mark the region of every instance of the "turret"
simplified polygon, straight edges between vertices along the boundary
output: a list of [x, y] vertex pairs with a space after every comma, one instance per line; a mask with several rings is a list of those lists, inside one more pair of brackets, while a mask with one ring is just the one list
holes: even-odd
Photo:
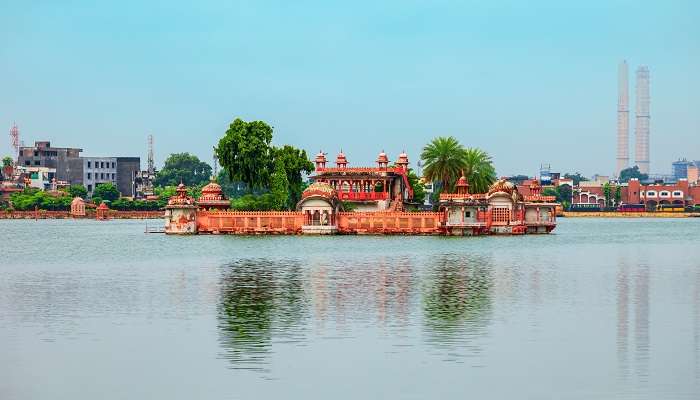
[[462, 171], [462, 175], [458, 180], [456, 184], [456, 194], [465, 195], [469, 194], [469, 185], [466, 177]]
[[316, 166], [316, 170], [319, 171], [325, 169], [327, 160], [325, 154], [321, 151], [319, 151], [319, 152], [316, 156], [314, 161]]
[[388, 165], [388, 161], [389, 161], [386, 153], [382, 150], [382, 152], [380, 152], [376, 161], [379, 169], [386, 169]]
[[409, 165], [408, 155], [407, 155], [404, 150], [399, 156], [397, 161], [396, 162], [396, 166], [404, 171], [408, 171], [408, 163]]
[[346, 157], [342, 150], [341, 151], [337, 156], [336, 160], [336, 164], [337, 168], [342, 169], [346, 169], [347, 167], [348, 162]]

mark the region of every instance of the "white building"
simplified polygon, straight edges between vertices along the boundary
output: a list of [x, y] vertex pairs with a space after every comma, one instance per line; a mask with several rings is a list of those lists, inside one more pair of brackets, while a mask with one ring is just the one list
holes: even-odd
[[83, 184], [87, 190], [89, 195], [92, 195], [96, 186], [102, 183], [113, 183], [116, 187], [117, 181], [117, 158], [113, 157], [82, 157], [83, 163]]

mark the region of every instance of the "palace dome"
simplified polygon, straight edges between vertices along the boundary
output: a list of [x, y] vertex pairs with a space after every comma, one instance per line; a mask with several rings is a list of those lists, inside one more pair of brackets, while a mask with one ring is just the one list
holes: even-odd
[[490, 187], [488, 191], [488, 196], [498, 192], [502, 192], [511, 195], [513, 194], [514, 190], [517, 190], [513, 184], [502, 178], [493, 183]]
[[71, 201], [71, 205], [73, 206], [81, 204], [85, 204], [84, 200], [80, 197], [76, 197]]
[[377, 161], [379, 163], [388, 163], [389, 161], [387, 154], [382, 150], [383, 151], [379, 153]]
[[197, 204], [204, 209], [227, 209], [231, 205], [224, 195], [221, 186], [212, 178], [209, 184], [203, 187], [201, 196], [197, 200]]
[[407, 164], [409, 163], [408, 156], [404, 150], [398, 157], [397, 165], [398, 164]]
[[337, 192], [332, 186], [327, 183], [323, 182], [315, 182], [310, 185], [303, 191], [302, 195], [302, 199], [313, 196], [318, 196], [323, 197], [329, 199], [337, 199]]
[[315, 162], [320, 163], [318, 162], [325, 163], [327, 160], [325, 154], [321, 151], [319, 151], [315, 158]]
[[208, 184], [202, 188], [202, 198], [206, 195], [213, 196], [221, 196], [223, 192], [221, 187], [216, 181], [212, 179], [209, 184]]
[[533, 179], [529, 186], [530, 189], [537, 189], [541, 188], [541, 186], [538, 181], [537, 179]]

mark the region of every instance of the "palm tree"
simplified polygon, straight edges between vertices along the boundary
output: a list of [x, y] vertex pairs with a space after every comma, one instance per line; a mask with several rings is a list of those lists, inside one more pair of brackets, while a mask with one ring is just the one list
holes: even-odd
[[424, 147], [421, 157], [425, 163], [424, 174], [425, 178], [434, 182], [439, 182], [444, 190], [451, 191], [458, 178], [464, 173], [470, 184], [470, 193], [483, 193], [487, 191], [489, 186], [495, 181], [496, 175], [491, 158], [485, 151], [477, 148], [464, 148], [453, 136], [448, 137], [437, 137]]
[[451, 136], [447, 137], [439, 137], [435, 138], [422, 149], [421, 158], [424, 162], [424, 177], [431, 181], [440, 183], [443, 189], [451, 190], [454, 184], [460, 175], [462, 170], [466, 167], [465, 152], [463, 147], [456, 138]]
[[464, 173], [468, 180], [470, 185], [470, 193], [485, 193], [489, 187], [496, 179], [496, 173], [490, 157], [485, 151], [477, 148], [467, 148], [464, 150], [465, 154], [465, 162]]

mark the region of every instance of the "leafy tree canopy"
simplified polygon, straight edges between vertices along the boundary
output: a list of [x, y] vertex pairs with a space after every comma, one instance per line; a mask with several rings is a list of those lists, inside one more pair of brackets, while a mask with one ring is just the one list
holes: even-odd
[[120, 194], [117, 188], [111, 183], [101, 183], [96, 186], [93, 195], [93, 201], [96, 196], [104, 201], [108, 201], [112, 202], [120, 198]]
[[574, 186], [578, 186], [581, 181], [585, 181], [589, 179], [584, 177], [578, 172], [574, 173], [576, 174], [570, 174], [568, 173], [564, 174], [564, 178], [573, 180], [573, 184]]
[[488, 188], [495, 180], [495, 171], [490, 156], [484, 151], [480, 149], [463, 147], [455, 137], [449, 137], [438, 137], [434, 139], [424, 147], [421, 156], [425, 164], [424, 174], [427, 179], [439, 183], [441, 188], [452, 191], [458, 178], [464, 173], [470, 184], [470, 193], [486, 192]]
[[289, 145], [285, 145], [280, 148], [274, 147], [272, 152], [274, 157], [276, 171], [277, 167], [277, 162], [281, 162], [282, 167], [286, 177], [289, 195], [286, 204], [286, 208], [290, 209], [294, 208], [301, 197], [304, 187], [304, 185], [302, 173], [311, 173], [314, 169], [314, 164], [309, 161], [307, 154], [305, 150], [301, 150]]
[[72, 198], [68, 196], [55, 196], [51, 195], [46, 192], [38, 190], [26, 190], [19, 193], [15, 193], [11, 195], [11, 201], [14, 209], [21, 211], [29, 211], [36, 208], [44, 210], [51, 210], [56, 211], [69, 209]]
[[643, 181], [648, 179], [648, 175], [644, 174], [639, 171], [639, 167], [635, 165], [636, 166], [624, 169], [620, 172], [619, 181], [622, 183], [630, 182], [628, 181], [633, 178], [637, 178], [638, 180]]
[[416, 174], [412, 169], [409, 169], [408, 175], [408, 179], [409, 183], [413, 190], [413, 202], [418, 203], [424, 203], [426, 194], [424, 185]]
[[67, 188], [67, 191], [71, 198], [78, 197], [80, 197], [84, 199], [86, 198], [88, 193], [86, 189], [83, 185], [72, 185]]
[[231, 180], [244, 182], [249, 190], [262, 188], [268, 185], [270, 174], [271, 150], [270, 145], [274, 128], [262, 121], [245, 122], [237, 117], [229, 127], [224, 136], [220, 139], [215, 151], [220, 163], [227, 171]]
[[12, 157], [8, 156], [6, 156], [2, 158], [2, 163], [3, 167], [7, 167], [12, 165], [13, 164], [13, 160]]
[[272, 176], [270, 188], [274, 199], [273, 209], [277, 210], [289, 209], [289, 185], [285, 169], [284, 163], [281, 158], [278, 158], [275, 163], [275, 168]]
[[186, 152], [172, 154], [167, 158], [162, 169], [157, 174], [155, 182], [156, 186], [175, 186], [182, 182], [187, 186], [196, 186], [209, 181], [212, 173], [212, 169], [210, 165], [202, 161], [196, 156]]

